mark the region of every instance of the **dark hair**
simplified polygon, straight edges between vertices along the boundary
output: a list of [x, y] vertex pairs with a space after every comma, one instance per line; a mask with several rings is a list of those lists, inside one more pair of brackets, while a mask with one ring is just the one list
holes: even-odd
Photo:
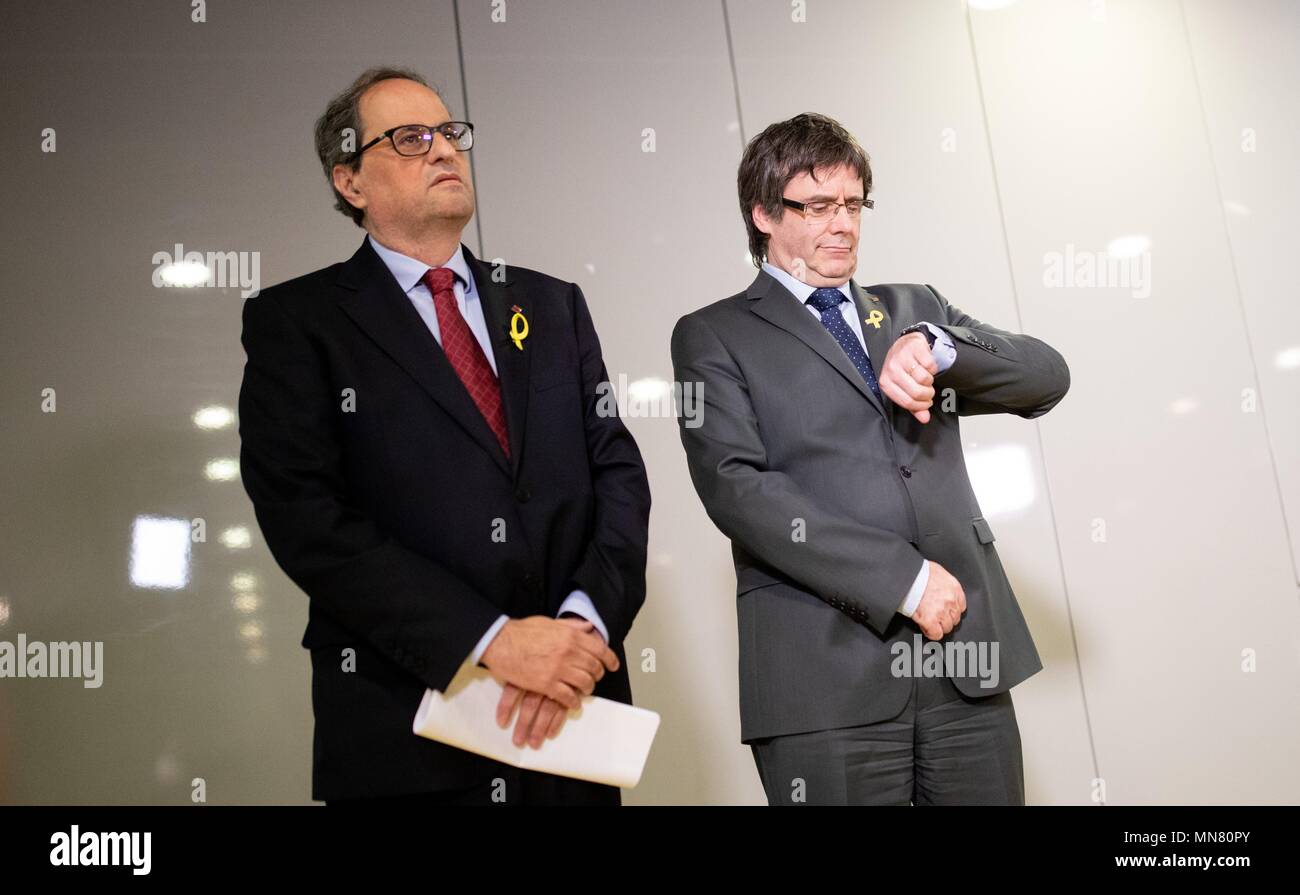
[[[353, 206], [333, 186], [332, 173], [335, 166], [343, 164], [355, 171], [360, 169], [361, 157], [354, 156], [355, 150], [360, 148], [362, 135], [359, 108], [359, 100], [369, 88], [381, 81], [393, 79], [410, 80], [429, 88], [442, 99], [441, 92], [417, 73], [409, 69], [390, 66], [378, 66], [366, 70], [344, 91], [331, 100], [315, 125], [314, 135], [316, 151], [335, 197], [335, 208], [351, 218], [358, 227], [363, 226], [364, 210]], [[344, 138], [349, 128], [354, 145], [352, 152], [344, 149]]]
[[869, 157], [849, 132], [834, 119], [815, 113], [803, 113], [790, 119], [770, 125], [748, 143], [739, 166], [737, 181], [740, 205], [748, 236], [751, 261], [759, 268], [767, 254], [769, 236], [756, 227], [751, 210], [758, 204], [770, 218], [779, 220], [783, 215], [782, 195], [790, 180], [805, 171], [814, 176], [817, 169], [848, 166], [862, 177], [864, 199], [871, 192], [872, 180]]

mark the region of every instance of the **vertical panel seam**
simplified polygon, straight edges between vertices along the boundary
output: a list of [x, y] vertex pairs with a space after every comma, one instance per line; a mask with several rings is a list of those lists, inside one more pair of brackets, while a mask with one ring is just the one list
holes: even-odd
[[[472, 121], [468, 97], [468, 88], [464, 56], [461, 22], [459, 10], [459, 0], [453, 0], [453, 8], [455, 27], [457, 52], [463, 105], [465, 120]], [[478, 244], [478, 253], [481, 261], [485, 255], [485, 251], [482, 232], [482, 212], [477, 184], [476, 165], [471, 162], [471, 183], [474, 193], [475, 203], [474, 216], [476, 233]]]
[[725, 36], [732, 81], [738, 128], [742, 150], [747, 142], [742, 110], [739, 84], [727, 4], [727, 0], [721, 0]]
[[1296, 556], [1272, 438], [1268, 423], [1266, 402], [1262, 400], [1262, 386], [1237, 266], [1236, 254], [1226, 209], [1226, 198], [1223, 192], [1193, 45], [1187, 20], [1185, 0], [1179, 0], [1179, 10], [1208, 155], [1210, 160], [1215, 192], [1218, 201], [1238, 309], [1241, 318], [1246, 345], [1246, 350], [1255, 387], [1260, 392], [1259, 413], [1265, 436], [1265, 443], [1276, 492], [1294, 580], [1300, 585], [1300, 567]]
[[[1064, 556], [1052, 493], [1045, 446], [1040, 425], [1034, 425], [1044, 480], [1044, 486], [1057, 556], [1058, 575], [1065, 603], [1078, 683], [1095, 779], [1104, 780], [1100, 770], [1081, 662], [1076, 630], [1071, 604], [1069, 586], [1064, 567]], [[990, 166], [1018, 330], [1023, 333], [1023, 322], [1000, 185], [981, 75], [970, 7], [968, 2], [965, 6], [966, 23], [980, 111]]]

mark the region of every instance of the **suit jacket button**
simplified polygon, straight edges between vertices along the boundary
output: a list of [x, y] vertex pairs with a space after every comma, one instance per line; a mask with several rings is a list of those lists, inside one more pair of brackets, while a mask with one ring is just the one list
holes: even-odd
[[515, 496], [520, 503], [527, 503], [531, 497], [531, 490], [526, 486], [520, 486], [516, 491]]
[[912, 475], [912, 471], [910, 467], [906, 465], [900, 467], [901, 474], [906, 478], [910, 478]]

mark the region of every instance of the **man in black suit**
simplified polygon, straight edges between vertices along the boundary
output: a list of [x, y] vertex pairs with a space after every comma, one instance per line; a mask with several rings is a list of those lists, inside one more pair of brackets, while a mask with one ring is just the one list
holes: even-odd
[[317, 121], [316, 146], [339, 208], [369, 233], [351, 259], [265, 290], [244, 304], [243, 343], [248, 356], [240, 398], [241, 473], [266, 541], [279, 565], [311, 598], [303, 646], [311, 651], [315, 722], [312, 798], [333, 803], [391, 798], [453, 804], [620, 804], [618, 788], [521, 770], [414, 735], [411, 724], [426, 687], [444, 691], [463, 662], [481, 661], [506, 687], [496, 718], [504, 727], [519, 709], [513, 740], [539, 747], [587, 693], [631, 703], [622, 643], [644, 599], [649, 487], [638, 448], [616, 413], [602, 412], [596, 386], [608, 379], [596, 333], [579, 286], [534, 271], [484, 264], [459, 242], [475, 206], [468, 161], [473, 126], [452, 121], [438, 93], [411, 71], [384, 68], [366, 71]]

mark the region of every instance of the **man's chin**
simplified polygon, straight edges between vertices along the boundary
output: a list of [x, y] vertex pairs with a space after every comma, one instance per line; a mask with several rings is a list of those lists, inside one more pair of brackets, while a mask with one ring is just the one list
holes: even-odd
[[829, 280], [842, 280], [851, 276], [856, 269], [856, 257], [850, 254], [841, 256], [837, 253], [830, 253], [819, 266], [817, 272], [823, 277]]
[[473, 204], [469, 202], [444, 202], [435, 203], [428, 208], [427, 215], [428, 220], [449, 221], [458, 221], [463, 225], [469, 221], [474, 211]]

